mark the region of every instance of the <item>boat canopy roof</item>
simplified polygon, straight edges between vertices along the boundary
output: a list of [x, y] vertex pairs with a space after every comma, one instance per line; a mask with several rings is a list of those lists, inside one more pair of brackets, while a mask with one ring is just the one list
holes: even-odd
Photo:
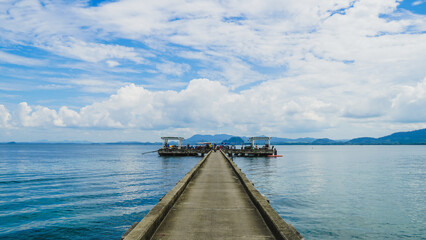
[[161, 137], [162, 140], [177, 140], [182, 141], [185, 139], [182, 137]]

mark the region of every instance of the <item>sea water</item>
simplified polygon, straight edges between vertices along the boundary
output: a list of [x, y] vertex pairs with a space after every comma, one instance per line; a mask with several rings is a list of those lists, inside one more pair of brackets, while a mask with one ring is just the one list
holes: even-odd
[[[118, 239], [135, 221], [140, 221], [159, 200], [165, 194], [199, 161], [201, 157], [161, 157], [155, 152], [143, 154], [157, 149], [161, 146], [88, 144], [0, 144], [0, 239]], [[238, 165], [254, 183], [258, 190], [269, 198], [274, 209], [308, 239], [425, 239], [426, 197], [425, 177], [426, 146], [277, 146], [281, 158], [233, 158]]]
[[167, 192], [201, 159], [196, 157], [187, 157], [175, 158], [159, 157], [157, 153], [142, 154], [159, 148], [159, 146], [121, 145], [63, 144], [15, 144], [15, 145], [0, 145], [0, 239], [118, 239], [135, 222], [140, 221], [159, 200]]
[[292, 224], [307, 239], [426, 239], [426, 146], [278, 146], [278, 153], [285, 155], [281, 158], [233, 158], [239, 166], [254, 183], [258, 190], [266, 195], [274, 209], [288, 222]]

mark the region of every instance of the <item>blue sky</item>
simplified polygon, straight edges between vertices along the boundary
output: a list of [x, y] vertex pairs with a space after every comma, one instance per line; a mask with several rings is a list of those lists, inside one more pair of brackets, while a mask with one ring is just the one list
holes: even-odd
[[100, 141], [157, 141], [161, 135], [176, 135], [188, 137], [196, 133], [212, 134], [221, 133], [250, 136], [263, 135], [286, 137], [313, 137], [350, 138], [362, 136], [380, 136], [397, 131], [411, 130], [426, 127], [426, 65], [426, 1], [359, 0], [355, 1], [327, 0], [207, 1], [85, 1], [15, 0], [0, 2], [0, 141], [77, 140]]
[[416, 14], [426, 14], [426, 1], [422, 0], [415, 0], [413, 1], [402, 1], [398, 7], [400, 9], [404, 9]]

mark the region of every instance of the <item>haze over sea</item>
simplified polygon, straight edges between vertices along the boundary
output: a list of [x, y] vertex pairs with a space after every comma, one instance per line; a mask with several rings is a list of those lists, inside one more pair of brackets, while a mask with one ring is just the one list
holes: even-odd
[[[166, 193], [199, 161], [200, 157], [161, 157], [156, 153], [140, 154], [155, 150], [160, 146], [75, 144], [1, 144], [0, 149], [0, 239], [118, 239], [133, 222], [140, 221], [159, 200]], [[278, 146], [279, 153], [284, 154], [284, 158], [234, 158], [234, 160], [254, 183], [258, 190], [269, 198], [274, 209], [288, 222], [295, 226], [306, 239], [426, 239], [425, 189], [426, 146]]]

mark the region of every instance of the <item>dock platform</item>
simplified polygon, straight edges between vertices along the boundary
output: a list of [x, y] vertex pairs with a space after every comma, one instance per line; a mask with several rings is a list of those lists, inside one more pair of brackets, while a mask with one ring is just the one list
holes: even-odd
[[[240, 156], [265, 157], [269, 155], [273, 155], [274, 154], [274, 150], [269, 148], [247, 148], [245, 149], [222, 149], [223, 152], [229, 156], [236, 156], [236, 157]], [[158, 154], [161, 156], [203, 156], [208, 153], [211, 149], [207, 148], [192, 149], [180, 148], [182, 149], [174, 148], [173, 149], [167, 148], [162, 148], [158, 150]]]
[[168, 193], [161, 200], [139, 223], [123, 235], [123, 240], [158, 239], [304, 239], [297, 230], [283, 220], [268, 203], [267, 199], [256, 190], [252, 184], [230, 158], [226, 156], [224, 152], [219, 151], [211, 151]]

